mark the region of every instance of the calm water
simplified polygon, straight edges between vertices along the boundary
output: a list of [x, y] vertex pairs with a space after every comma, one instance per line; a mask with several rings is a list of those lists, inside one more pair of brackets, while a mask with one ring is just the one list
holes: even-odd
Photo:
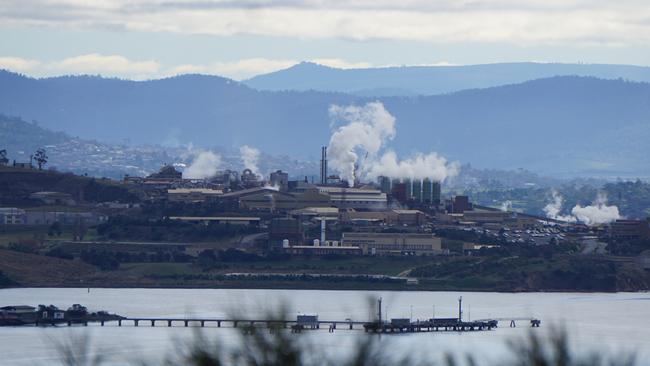
[[[579, 351], [598, 350], [615, 354], [626, 351], [636, 351], [641, 365], [650, 365], [650, 293], [589, 294], [575, 293], [534, 293], [518, 294], [437, 292], [312, 291], [278, 290], [107, 289], [91, 289], [90, 293], [84, 289], [16, 289], [0, 290], [0, 305], [19, 304], [53, 304], [63, 308], [75, 303], [85, 304], [91, 310], [106, 310], [126, 316], [175, 317], [191, 316], [220, 317], [245, 312], [247, 317], [261, 317], [269, 308], [276, 308], [284, 302], [289, 304], [292, 313], [316, 313], [321, 320], [338, 319], [369, 320], [369, 298], [383, 297], [389, 317], [409, 317], [412, 311], [413, 319], [429, 319], [435, 310], [436, 317], [454, 317], [457, 311], [457, 298], [462, 295], [465, 306], [464, 317], [474, 319], [497, 317], [537, 317], [543, 320], [542, 328], [532, 330], [545, 335], [554, 323], [569, 329], [573, 345]], [[195, 329], [179, 327], [168, 328], [161, 323], [158, 327], [106, 326], [38, 328], [34, 327], [0, 327], [0, 365], [52, 365], [58, 361], [57, 344], [87, 339], [93, 351], [107, 356], [111, 364], [132, 364], [143, 360], [155, 365], [174, 355], [179, 346], [192, 339]], [[481, 359], [495, 362], [507, 357], [506, 341], [525, 336], [530, 329], [523, 321], [517, 328], [508, 328], [504, 322], [496, 331], [471, 333], [428, 333], [388, 336], [382, 336], [381, 342], [399, 352], [414, 352], [419, 357], [435, 359], [443, 351], [480, 353]], [[322, 352], [333, 355], [352, 350], [357, 338], [367, 336], [361, 331], [336, 331], [334, 335], [322, 330], [295, 336], [307, 340]], [[238, 339], [237, 333], [231, 329], [206, 328], [203, 333], [226, 348]]]

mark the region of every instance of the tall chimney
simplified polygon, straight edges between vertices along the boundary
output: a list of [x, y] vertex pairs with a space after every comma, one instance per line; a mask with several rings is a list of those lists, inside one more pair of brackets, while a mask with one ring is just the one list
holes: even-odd
[[321, 220], [321, 233], [320, 240], [323, 246], [325, 244], [326, 240], [326, 222], [324, 217], [322, 217]]
[[320, 173], [321, 175], [321, 184], [326, 186], [327, 182], [327, 170], [328, 172], [327, 165], [327, 147], [323, 146], [322, 148], [321, 169]]

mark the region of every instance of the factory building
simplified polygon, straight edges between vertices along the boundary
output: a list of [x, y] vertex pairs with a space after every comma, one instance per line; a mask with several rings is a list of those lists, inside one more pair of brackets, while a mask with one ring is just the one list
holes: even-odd
[[288, 173], [278, 170], [270, 174], [270, 179], [269, 183], [274, 187], [277, 187], [280, 191], [285, 192], [288, 190], [289, 178]]
[[331, 205], [339, 208], [340, 209], [350, 209], [348, 208], [366, 210], [385, 210], [387, 207], [387, 195], [378, 190], [369, 188], [350, 188], [342, 187], [318, 186], [320, 193], [329, 195], [330, 199]]
[[445, 254], [441, 244], [441, 239], [431, 234], [413, 234], [391, 233], [364, 233], [351, 232], [342, 234], [342, 245], [346, 247], [360, 247], [363, 255], [432, 255]]
[[330, 207], [330, 197], [326, 194], [322, 194], [317, 188], [307, 189], [301, 192], [291, 193], [284, 192], [264, 187], [254, 188], [231, 192], [221, 195], [221, 199], [236, 201], [239, 207], [243, 209], [256, 210], [261, 210], [273, 212], [284, 212], [309, 207]]
[[379, 211], [365, 211], [345, 210], [340, 212], [339, 217], [341, 222], [355, 223], [378, 224], [397, 225], [418, 226], [426, 223], [427, 217], [424, 212], [417, 210], [401, 210]]
[[650, 218], [646, 218], [645, 220], [617, 220], [611, 224], [610, 231], [612, 238], [619, 240], [629, 240], [650, 239]]
[[336, 255], [357, 256], [362, 254], [361, 248], [357, 247], [336, 246], [330, 245], [291, 245], [283, 248], [283, 253], [299, 256], [315, 256]]
[[259, 187], [263, 185], [263, 182], [260, 180], [258, 175], [252, 172], [252, 170], [248, 169], [244, 169], [241, 174], [240, 181], [241, 184], [245, 189]]
[[269, 227], [269, 240], [272, 245], [277, 247], [281, 246], [284, 241], [287, 241], [291, 245], [299, 246], [304, 244], [305, 237], [304, 236], [304, 231], [300, 221], [292, 218], [276, 218], [271, 220]]
[[381, 176], [378, 180], [381, 192], [385, 193], [389, 193], [397, 200], [401, 202], [413, 201], [422, 203], [433, 204], [439, 204], [441, 197], [441, 186], [439, 182], [433, 181], [430, 178], [410, 180], [412, 179], [406, 179], [402, 180], [396, 179], [391, 180], [389, 177]]
[[182, 173], [176, 170], [173, 166], [169, 165], [165, 165], [157, 172], [151, 174], [144, 179], [149, 180], [172, 180], [176, 181], [182, 179]]
[[26, 223], [26, 211], [18, 208], [4, 207], [6, 208], [0, 208], [0, 224], [7, 225], [17, 225]]
[[448, 199], [446, 207], [447, 212], [455, 214], [461, 214], [465, 212], [465, 211], [469, 211], [473, 209], [468, 196], [456, 196], [449, 200]]
[[167, 189], [167, 197], [170, 202], [180, 202], [193, 203], [202, 202], [213, 201], [220, 197], [224, 192], [221, 190], [217, 190], [201, 188], [176, 188], [172, 189]]

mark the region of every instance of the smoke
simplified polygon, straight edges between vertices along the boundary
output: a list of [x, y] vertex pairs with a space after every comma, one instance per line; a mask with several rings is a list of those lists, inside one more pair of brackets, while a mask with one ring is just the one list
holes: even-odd
[[607, 198], [605, 194], [599, 193], [595, 201], [589, 206], [583, 207], [579, 204], [574, 207], [571, 212], [578, 220], [590, 226], [610, 223], [621, 218], [619, 211], [617, 206], [607, 206]]
[[[374, 102], [361, 106], [351, 106], [343, 107], [335, 105], [331, 106], [329, 112], [333, 121], [341, 121], [345, 123], [332, 134], [328, 148], [329, 166], [338, 172], [341, 178], [352, 184], [356, 178], [374, 179], [380, 176], [395, 178], [423, 179], [427, 178], [441, 182], [450, 177], [457, 175], [459, 171], [459, 163], [448, 163], [446, 159], [434, 152], [427, 154], [418, 153], [407, 159], [399, 160], [394, 150], [383, 151], [386, 143], [394, 138], [396, 134], [395, 124], [396, 120], [384, 107], [381, 102]], [[360, 155], [364, 156], [363, 161], [358, 160]]]
[[500, 209], [501, 211], [506, 212], [512, 211], [512, 201], [508, 200], [506, 200], [501, 204]]
[[435, 181], [441, 182], [450, 177], [458, 174], [460, 167], [456, 162], [448, 164], [446, 159], [434, 152], [430, 153], [426, 155], [419, 153], [412, 157], [404, 160], [399, 161], [395, 152], [390, 149], [377, 161], [371, 163], [367, 174], [368, 178], [376, 178], [380, 176], [399, 178], [422, 179], [429, 178]]
[[328, 148], [329, 166], [339, 172], [341, 178], [350, 182], [354, 182], [356, 166], [358, 159], [358, 153], [377, 154], [385, 141], [395, 137], [395, 119], [384, 107], [382, 103], [374, 102], [361, 107], [357, 106], [350, 106], [344, 107], [332, 105], [329, 110], [330, 117], [334, 120], [339, 120], [347, 123], [336, 130], [331, 136]]
[[547, 217], [556, 220], [568, 222], [572, 223], [576, 222], [576, 218], [570, 215], [561, 215], [562, 207], [565, 199], [561, 196], [557, 190], [553, 189], [551, 193], [553, 201], [546, 205], [543, 209]]
[[590, 205], [584, 207], [578, 204], [572, 208], [570, 215], [560, 215], [564, 201], [563, 197], [554, 189], [552, 192], [553, 201], [544, 207], [547, 217], [554, 219], [573, 223], [578, 221], [590, 226], [599, 225], [609, 223], [621, 218], [619, 211], [617, 206], [608, 206], [606, 194], [600, 193], [598, 194], [595, 201]]
[[260, 152], [257, 148], [250, 147], [247, 145], [242, 145], [240, 149], [241, 158], [245, 168], [251, 170], [254, 175], [259, 175], [258, 160], [259, 160]]
[[196, 154], [191, 164], [183, 172], [184, 177], [190, 179], [202, 179], [209, 178], [215, 175], [221, 163], [221, 156], [210, 151], [201, 151]]

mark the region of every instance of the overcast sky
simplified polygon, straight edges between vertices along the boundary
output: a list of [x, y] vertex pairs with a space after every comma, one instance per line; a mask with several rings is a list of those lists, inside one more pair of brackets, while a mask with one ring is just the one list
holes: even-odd
[[612, 63], [650, 66], [650, 3], [646, 0], [281, 0], [253, 0], [239, 1], [217, 0], [0, 0], [0, 67], [35, 76], [71, 74], [97, 74], [135, 79], [146, 79], [193, 72], [213, 74], [239, 79], [288, 67], [300, 61], [311, 61], [340, 68], [406, 65], [457, 65], [520, 61], [582, 63]]

